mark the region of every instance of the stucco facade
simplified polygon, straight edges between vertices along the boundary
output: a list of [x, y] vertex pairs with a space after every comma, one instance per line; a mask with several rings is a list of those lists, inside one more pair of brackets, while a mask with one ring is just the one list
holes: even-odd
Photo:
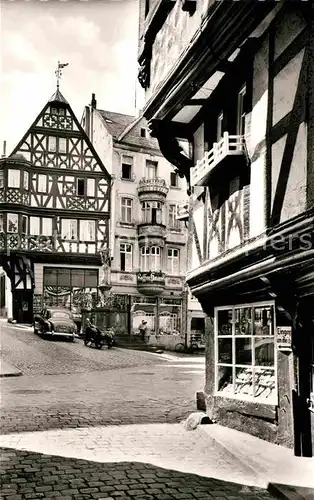
[[[111, 294], [129, 298], [131, 313], [128, 324], [120, 327], [120, 333], [138, 334], [139, 323], [144, 319], [148, 323], [147, 335], [157, 340], [162, 336], [176, 336], [171, 343], [172, 347], [182, 339], [190, 329], [194, 309], [199, 309], [200, 305], [195, 306], [195, 301], [187, 303], [188, 298], [185, 281], [187, 266], [187, 224], [177, 219], [177, 206], [187, 202], [186, 181], [175, 174], [173, 167], [162, 155], [158, 147], [158, 142], [150, 136], [146, 119], [100, 110], [92, 106], [85, 109], [84, 118], [85, 130], [89, 132], [101, 158], [107, 158], [107, 163], [112, 179], [112, 195], [110, 229], [111, 268], [110, 273]], [[198, 310], [196, 316], [205, 317], [204, 313]]]

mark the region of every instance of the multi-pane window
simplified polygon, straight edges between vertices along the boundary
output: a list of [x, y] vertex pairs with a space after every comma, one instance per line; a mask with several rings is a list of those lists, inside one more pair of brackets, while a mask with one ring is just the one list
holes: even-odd
[[122, 157], [121, 174], [122, 179], [130, 180], [132, 179], [132, 175], [133, 157], [131, 156], [125, 156], [125, 155]]
[[18, 233], [18, 214], [8, 213], [7, 216], [7, 232], [10, 233]]
[[63, 239], [68, 240], [77, 240], [78, 236], [78, 223], [77, 219], [62, 219], [61, 222], [61, 234]]
[[121, 220], [122, 222], [131, 223], [132, 221], [132, 207], [133, 201], [131, 198], [123, 197], [121, 199]]
[[76, 192], [77, 196], [84, 196], [85, 194], [86, 179], [84, 179], [80, 178], [82, 179], [77, 179], [76, 188]]
[[173, 275], [178, 275], [180, 267], [179, 266], [179, 250], [174, 248], [168, 248], [167, 253], [167, 270], [168, 274]]
[[79, 230], [80, 237], [80, 241], [95, 241], [95, 221], [93, 220], [80, 220], [79, 226], [80, 232]]
[[155, 179], [157, 176], [157, 170], [158, 164], [156, 161], [146, 160], [146, 172], [145, 177], [149, 179]]
[[173, 187], [178, 187], [178, 179], [179, 177], [177, 173], [175, 172], [171, 172], [170, 175], [170, 186]]
[[155, 224], [162, 224], [162, 204], [159, 202], [142, 202], [142, 220], [144, 223]]
[[49, 136], [48, 139], [48, 151], [51, 152], [56, 152], [57, 145], [56, 138], [55, 136]]
[[168, 226], [171, 228], [179, 229], [180, 227], [180, 221], [177, 217], [177, 205], [175, 204], [170, 204], [168, 208]]
[[216, 364], [216, 390], [219, 395], [241, 399], [259, 401], [272, 404], [277, 404], [277, 385], [275, 355], [275, 337], [274, 308], [273, 304], [258, 304], [225, 308], [217, 308], [215, 312]]
[[87, 180], [87, 196], [90, 197], [94, 197], [95, 195], [95, 179], [89, 178]]
[[131, 244], [121, 243], [120, 246], [120, 270], [123, 271], [132, 271], [132, 246]]
[[43, 218], [32, 216], [31, 216], [29, 220], [29, 231], [30, 235], [35, 235], [52, 236], [52, 218], [42, 217]]
[[47, 175], [43, 174], [38, 174], [37, 177], [37, 192], [42, 193], [47, 193], [48, 191], [48, 180]]
[[14, 169], [8, 169], [8, 187], [11, 188], [20, 188], [21, 173], [20, 170]]
[[161, 269], [161, 256], [160, 247], [153, 246], [149, 247], [145, 246], [141, 248], [141, 271], [147, 272], [148, 271], [160, 271]]
[[44, 286], [63, 286], [71, 288], [73, 287], [86, 288], [96, 288], [98, 285], [98, 270], [96, 269], [65, 268], [60, 267], [50, 268], [44, 267]]

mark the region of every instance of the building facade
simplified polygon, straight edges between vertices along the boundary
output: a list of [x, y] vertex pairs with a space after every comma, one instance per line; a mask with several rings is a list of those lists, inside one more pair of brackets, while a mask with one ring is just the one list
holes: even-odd
[[[162, 153], [187, 180], [189, 187], [189, 244], [192, 252], [186, 281], [213, 322], [207, 340], [206, 379], [204, 394], [208, 415], [220, 423], [293, 448], [297, 455], [312, 456], [314, 440], [314, 279], [313, 220], [314, 198], [313, 184], [314, 64], [314, 31], [312, 2], [223, 2], [211, 0], [201, 1], [141, 2], [139, 52], [139, 81], [146, 91], [146, 103], [143, 114], [150, 122], [152, 133], [158, 140]], [[189, 141], [193, 156], [186, 155], [179, 144], [182, 137]]]
[[10, 156], [0, 160], [0, 263], [2, 267], [1, 286], [1, 310], [8, 316], [20, 322], [32, 322], [34, 312], [40, 310], [43, 304], [47, 306], [63, 306], [71, 309], [76, 318], [80, 319], [81, 309], [97, 303], [102, 262], [101, 255], [105, 255], [109, 245], [109, 225], [111, 180], [109, 174], [67, 102], [58, 89], [45, 106]]
[[187, 321], [188, 296], [185, 284], [187, 253], [187, 224], [177, 218], [177, 206], [188, 201], [186, 190], [186, 180], [175, 173], [167, 160], [162, 156], [156, 139], [151, 137], [145, 119], [98, 109], [94, 94], [91, 105], [85, 108], [83, 119], [83, 125], [90, 138], [112, 177], [111, 247], [112, 257], [110, 273], [112, 287], [110, 291], [113, 295], [130, 298], [130, 323], [122, 325], [122, 333], [138, 334], [140, 324], [144, 319], [147, 323], [147, 330], [151, 343], [162, 337], [164, 343], [172, 337], [174, 345], [177, 335], [184, 334], [191, 323], [192, 309]]

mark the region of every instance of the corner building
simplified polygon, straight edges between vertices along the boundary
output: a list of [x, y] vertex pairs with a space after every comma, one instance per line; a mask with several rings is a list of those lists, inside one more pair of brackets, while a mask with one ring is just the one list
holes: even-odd
[[2, 272], [3, 310], [5, 301], [6, 315], [20, 322], [32, 323], [34, 312], [39, 311], [43, 305], [68, 307], [72, 312], [79, 322], [82, 309], [97, 305], [101, 265], [101, 252], [109, 246], [109, 226], [111, 178], [64, 96], [58, 89], [45, 106], [10, 156], [0, 160], [0, 263], [6, 274]]
[[[139, 80], [146, 92], [146, 104], [143, 112], [163, 154], [186, 179], [189, 185], [189, 232], [190, 258], [187, 279], [190, 289], [212, 320], [211, 330], [207, 338], [205, 401], [208, 415], [220, 423], [292, 448], [297, 455], [312, 456], [314, 441], [314, 274], [313, 225], [314, 191], [313, 175], [314, 75], [314, 31], [312, 2], [224, 2], [211, 0], [200, 2], [180, 1], [141, 3], [139, 39]], [[180, 145], [182, 138], [189, 141], [193, 155], [186, 155]]]
[[205, 314], [201, 311], [198, 303], [189, 301], [185, 284], [187, 240], [187, 223], [177, 218], [178, 206], [188, 203], [186, 180], [178, 175], [160, 152], [158, 141], [150, 136], [147, 121], [141, 116], [137, 117], [100, 109], [93, 94], [90, 106], [84, 107], [83, 122], [85, 130], [112, 177], [112, 198], [110, 244], [112, 258], [110, 274], [111, 294], [124, 303], [128, 302], [130, 314], [123, 319], [117, 313], [114, 326], [120, 335], [138, 336], [141, 320], [147, 321], [148, 333], [147, 341], [154, 344], [159, 343], [170, 349], [183, 340], [186, 332], [189, 338], [191, 331], [204, 330]]

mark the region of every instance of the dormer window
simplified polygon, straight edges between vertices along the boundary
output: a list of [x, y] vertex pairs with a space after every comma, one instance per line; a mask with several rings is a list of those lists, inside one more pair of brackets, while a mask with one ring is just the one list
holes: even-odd
[[147, 136], [147, 132], [145, 128], [141, 128], [141, 129], [140, 133], [142, 138], [146, 138]]

